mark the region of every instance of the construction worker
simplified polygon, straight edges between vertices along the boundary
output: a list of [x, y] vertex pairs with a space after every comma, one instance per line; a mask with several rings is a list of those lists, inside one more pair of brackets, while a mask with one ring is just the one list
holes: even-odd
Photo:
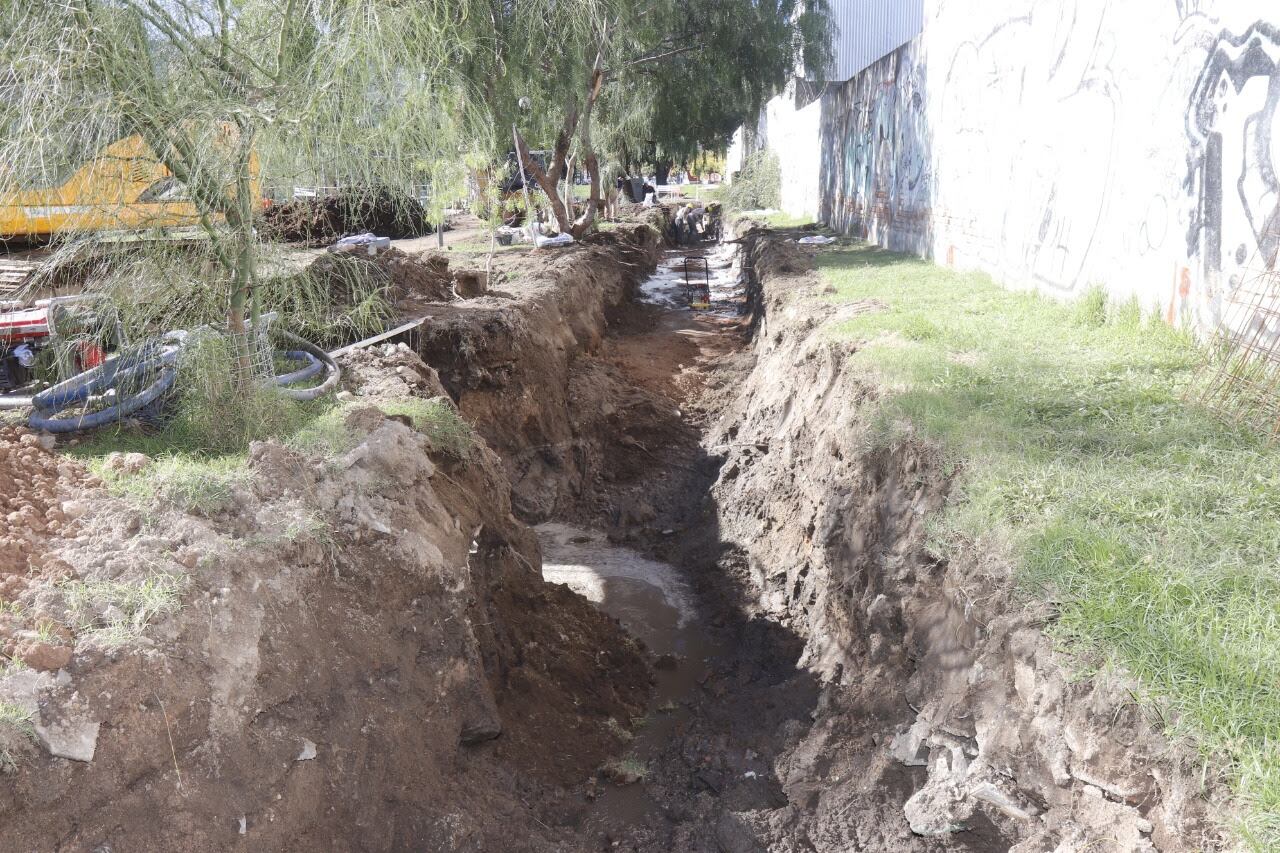
[[676, 213], [674, 219], [676, 242], [678, 246], [683, 246], [688, 245], [691, 241], [688, 231], [689, 225], [688, 220], [691, 207], [687, 204], [681, 204]]

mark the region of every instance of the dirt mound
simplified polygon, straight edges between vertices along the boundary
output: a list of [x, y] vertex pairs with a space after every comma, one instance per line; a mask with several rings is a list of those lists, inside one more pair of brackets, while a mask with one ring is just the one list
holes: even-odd
[[65, 534], [76, 527], [74, 506], [64, 508], [64, 501], [93, 481], [83, 466], [67, 461], [44, 447], [38, 435], [19, 427], [0, 427], [0, 595], [6, 600], [13, 600], [14, 594], [26, 586], [26, 574], [46, 567], [43, 544], [53, 537]]
[[372, 289], [382, 289], [389, 300], [396, 303], [409, 299], [431, 302], [452, 300], [452, 284], [447, 257], [429, 251], [415, 257], [395, 248], [389, 248], [371, 256], [358, 252], [325, 253], [312, 262], [302, 274], [328, 295], [330, 304], [335, 307], [351, 307]]
[[387, 271], [391, 283], [393, 300], [398, 303], [407, 299], [438, 301], [448, 301], [453, 298], [449, 259], [440, 253], [428, 251], [416, 256], [412, 256], [393, 248], [379, 254], [376, 258], [378, 265]]
[[264, 238], [272, 241], [302, 243], [309, 245], [329, 245], [344, 235], [369, 232], [378, 236], [396, 239], [417, 237], [433, 233], [424, 208], [416, 199], [386, 189], [365, 193], [352, 193], [331, 197], [295, 200], [270, 206], [263, 212], [259, 229]]
[[421, 397], [426, 399], [447, 397], [447, 393], [441, 384], [437, 373], [404, 343], [384, 345], [354, 350], [339, 360], [343, 371], [343, 385], [353, 396], [386, 399]]
[[[39, 633], [0, 611], [0, 634], [31, 668], [0, 670], [0, 703], [29, 715], [20, 725], [0, 719], [0, 764], [17, 769], [0, 777], [0, 849], [224, 850], [235, 848], [464, 851], [565, 849], [531, 805], [580, 780], [622, 747], [614, 722], [640, 714], [650, 683], [645, 653], [611, 620], [568, 589], [543, 583], [537, 537], [512, 516], [509, 484], [498, 459], [477, 440], [461, 455], [437, 450], [427, 422], [351, 405], [311, 452], [270, 442], [252, 447], [247, 469], [209, 477], [173, 492], [209, 504], [198, 513], [167, 496], [155, 467], [123, 464], [117, 475], [132, 482], [127, 500], [98, 489], [87, 497], [79, 531], [63, 529], [40, 546], [73, 567], [74, 584], [23, 592], [24, 610], [49, 616], [54, 624]], [[3, 493], [27, 519], [49, 511], [64, 482], [85, 483], [78, 470], [17, 430], [3, 433]], [[367, 399], [441, 397], [433, 372], [413, 353], [397, 347], [353, 359], [368, 372], [389, 371], [402, 381], [365, 389]]]

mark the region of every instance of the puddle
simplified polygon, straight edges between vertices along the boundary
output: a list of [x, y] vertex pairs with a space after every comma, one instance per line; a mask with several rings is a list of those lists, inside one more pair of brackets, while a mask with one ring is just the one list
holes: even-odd
[[[602, 533], [556, 523], [546, 523], [536, 527], [543, 549], [543, 576], [548, 582], [566, 584], [617, 619], [656, 654], [675, 657], [674, 666], [656, 669], [656, 684], [649, 711], [641, 725], [633, 728], [634, 739], [621, 757], [635, 759], [648, 766], [691, 715], [689, 704], [710, 671], [709, 662], [723, 653], [701, 624], [691, 591], [673, 566], [651, 560], [628, 548], [612, 545]], [[635, 824], [664, 820], [661, 807], [647, 794], [644, 783], [620, 787], [604, 784], [593, 810], [609, 824]]]
[[[639, 301], [668, 308], [681, 309], [689, 308], [685, 286], [685, 258], [706, 257], [710, 278], [711, 303], [710, 314], [737, 315], [741, 304], [743, 276], [737, 247], [733, 245], [719, 244], [707, 252], [695, 247], [668, 252], [655, 273], [639, 287]], [[702, 266], [690, 264], [690, 281], [701, 280]]]

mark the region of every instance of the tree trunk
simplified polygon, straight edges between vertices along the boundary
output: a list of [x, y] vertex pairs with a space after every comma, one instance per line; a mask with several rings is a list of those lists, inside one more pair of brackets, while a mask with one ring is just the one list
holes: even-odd
[[[559, 194], [557, 168], [553, 167], [551, 175], [533, 158], [527, 144], [517, 130], [514, 135], [519, 154], [524, 162], [524, 167], [531, 173], [548, 200], [552, 214], [556, 221], [561, 233], [571, 233], [572, 222]], [[576, 125], [576, 114], [574, 120]]]
[[593, 108], [605, 83], [603, 46], [597, 53], [583, 113], [581, 140], [583, 155], [583, 161], [590, 174], [590, 192], [587, 208], [582, 217], [574, 223], [572, 233], [575, 239], [579, 239], [594, 227], [598, 211], [601, 191], [599, 162], [593, 146], [592, 133]]
[[655, 180], [658, 185], [667, 185], [673, 166], [673, 161], [669, 160], [655, 162]]

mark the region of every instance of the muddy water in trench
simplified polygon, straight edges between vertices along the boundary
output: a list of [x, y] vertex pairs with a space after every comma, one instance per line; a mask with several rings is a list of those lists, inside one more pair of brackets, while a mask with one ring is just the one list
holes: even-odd
[[[647, 558], [633, 550], [611, 544], [602, 533], [549, 522], [536, 528], [543, 548], [543, 576], [549, 582], [566, 584], [619, 620], [627, 630], [667, 662], [655, 672], [656, 684], [647, 720], [638, 730], [625, 756], [647, 766], [691, 715], [690, 701], [701, 682], [707, 677], [711, 660], [727, 651], [705, 628], [695, 607], [693, 594], [674, 567]], [[642, 784], [604, 787], [595, 808], [611, 824], [638, 824], [661, 810]], [[630, 721], [618, 721], [628, 729]]]
[[[724, 632], [712, 630], [680, 568], [648, 558], [637, 551], [614, 544], [601, 532], [553, 522], [536, 527], [543, 548], [543, 573], [546, 580], [567, 585], [616, 618], [661, 659], [646, 720], [634, 730], [634, 738], [622, 756], [653, 770], [670, 757], [664, 754], [688, 729], [698, 711], [699, 694], [720, 667], [736, 654]], [[743, 275], [735, 246], [718, 246], [669, 250], [655, 273], [638, 288], [637, 301], [661, 310], [661, 318], [649, 338], [660, 346], [676, 337], [693, 342], [702, 362], [712, 362], [734, 344], [719, 337], [734, 326], [744, 304]], [[609, 836], [630, 827], [662, 824], [668, 819], [661, 804], [652, 795], [648, 784], [603, 785], [593, 806], [593, 823]], [[692, 264], [686, 277], [686, 258], [706, 258], [711, 308], [695, 312], [690, 309], [688, 279], [700, 279], [701, 264]], [[674, 373], [687, 372], [693, 365], [667, 363], [667, 359], [655, 358], [649, 363], [655, 375], [669, 369]], [[714, 369], [714, 364], [702, 364], [701, 370]], [[634, 353], [647, 362], [646, 353]], [[631, 721], [618, 721], [628, 729]]]

